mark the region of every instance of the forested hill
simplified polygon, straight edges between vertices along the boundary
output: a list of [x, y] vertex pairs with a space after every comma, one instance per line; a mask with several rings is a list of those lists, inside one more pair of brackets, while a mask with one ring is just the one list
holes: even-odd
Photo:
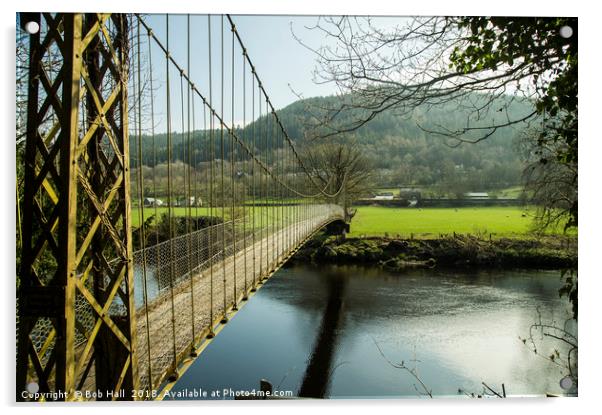
[[[517, 146], [520, 128], [503, 128], [477, 144], [463, 144], [454, 148], [449, 145], [455, 143], [448, 138], [424, 130], [439, 130], [443, 127], [451, 130], [464, 127], [469, 112], [463, 109], [459, 103], [450, 102], [442, 106], [418, 108], [408, 116], [400, 116], [390, 111], [381, 113], [374, 119], [358, 129], [341, 137], [361, 147], [362, 153], [372, 161], [377, 175], [377, 186], [393, 186], [411, 184], [425, 186], [460, 187], [464, 190], [487, 190], [512, 186], [520, 183], [523, 165]], [[320, 108], [334, 104], [337, 97], [317, 97], [298, 101], [278, 111], [278, 115], [292, 139], [302, 145], [315, 122], [314, 116]], [[489, 125], [492, 121], [503, 122], [508, 116], [517, 117], [530, 111], [530, 105], [506, 98], [497, 103], [490, 112], [481, 115], [483, 125]], [[194, 159], [197, 163], [207, 158], [208, 131], [197, 131], [193, 136]], [[174, 159], [186, 159], [186, 139], [180, 134], [171, 135], [174, 145]], [[265, 128], [265, 116], [243, 129], [237, 129], [237, 135], [250, 138], [253, 130], [257, 133]], [[166, 161], [166, 134], [154, 136], [157, 147], [157, 164]], [[155, 158], [150, 153], [152, 137], [143, 136], [143, 164], [149, 164]], [[263, 140], [256, 140], [256, 148], [260, 151], [264, 150]], [[226, 155], [229, 151], [229, 140], [226, 140]], [[471, 101], [478, 104], [478, 96]]]
[[[523, 166], [517, 144], [523, 128], [501, 128], [486, 139], [476, 144], [464, 143], [455, 148], [451, 147], [458, 142], [427, 131], [456, 130], [464, 127], [471, 111], [464, 109], [465, 100], [461, 103], [453, 101], [441, 106], [416, 108], [410, 115], [400, 116], [391, 111], [381, 113], [377, 117], [353, 132], [344, 136], [362, 149], [363, 154], [370, 158], [379, 175], [379, 185], [383, 186], [408, 184], [454, 186], [462, 182], [462, 187], [471, 190], [486, 190], [516, 185], [520, 183]], [[279, 117], [292, 138], [302, 139], [312, 127], [320, 113], [320, 108], [336, 105], [339, 97], [318, 97], [298, 101], [278, 111]], [[502, 97], [489, 106], [490, 111], [480, 113], [481, 120], [470, 125], [489, 125], [523, 117], [534, 109], [530, 104], [507, 97]], [[485, 104], [486, 96], [474, 94], [468, 98], [473, 105]], [[339, 122], [344, 126], [356, 114], [344, 115]], [[464, 138], [477, 138], [475, 134]]]

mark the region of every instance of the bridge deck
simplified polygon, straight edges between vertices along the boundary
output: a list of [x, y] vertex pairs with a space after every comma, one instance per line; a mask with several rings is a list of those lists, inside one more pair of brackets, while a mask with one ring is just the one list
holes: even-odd
[[[306, 238], [337, 215], [329, 210], [311, 218], [288, 226], [264, 237], [261, 241], [257, 236], [253, 245], [253, 235], [247, 236], [247, 247], [245, 251], [243, 242], [238, 241], [236, 251], [232, 245], [225, 250], [233, 252], [224, 260], [208, 261], [191, 277], [182, 278], [172, 289], [165, 289], [144, 307], [138, 307], [136, 315], [138, 341], [137, 346], [140, 381], [140, 388], [157, 388], [183, 359], [189, 355], [193, 344], [198, 345], [232, 307], [240, 301], [253, 288], [253, 284], [270, 275], [272, 271], [286, 259], [287, 255], [300, 245]], [[136, 286], [136, 290], [142, 290], [141, 286]]]

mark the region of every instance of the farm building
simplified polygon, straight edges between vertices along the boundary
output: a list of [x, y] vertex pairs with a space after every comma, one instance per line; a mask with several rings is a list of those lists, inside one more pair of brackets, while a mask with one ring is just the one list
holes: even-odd
[[191, 196], [189, 199], [189, 203], [188, 206], [195, 206], [200, 207], [203, 205], [202, 200], [200, 197]]
[[187, 206], [196, 207], [201, 207], [202, 205], [202, 200], [199, 196], [198, 198], [192, 196], [188, 198], [177, 198], [174, 204], [175, 207], [189, 207]]
[[464, 196], [466, 199], [481, 200], [489, 199], [489, 197], [488, 193], [484, 192], [467, 192], [469, 193], [465, 193]]
[[384, 192], [374, 196], [373, 200], [393, 200], [394, 198], [394, 196], [392, 192]]
[[144, 200], [144, 206], [147, 207], [155, 207], [155, 206], [159, 207], [164, 205], [164, 203], [161, 199], [149, 197], [145, 197]]

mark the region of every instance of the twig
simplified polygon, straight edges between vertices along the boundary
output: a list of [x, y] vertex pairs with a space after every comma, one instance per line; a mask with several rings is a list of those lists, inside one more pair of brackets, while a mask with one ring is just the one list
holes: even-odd
[[409, 368], [405, 366], [404, 361], [398, 364], [394, 363], [389, 359], [387, 357], [382, 350], [374, 338], [372, 338], [374, 343], [382, 357], [392, 366], [396, 368], [405, 370], [409, 373], [419, 382], [421, 386], [425, 393], [421, 393], [417, 388], [414, 383], [414, 387], [419, 394], [425, 394], [432, 398], [433, 398], [432, 391], [427, 388], [427, 387], [417, 374], [414, 369]]
[[501, 395], [490, 387], [484, 382], [482, 382], [482, 385], [490, 391], [495, 395], [500, 398], [506, 397]]

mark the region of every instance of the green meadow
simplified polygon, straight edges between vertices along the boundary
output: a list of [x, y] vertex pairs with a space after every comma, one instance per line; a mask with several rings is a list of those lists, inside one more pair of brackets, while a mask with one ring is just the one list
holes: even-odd
[[[230, 220], [232, 212], [230, 206], [223, 209], [220, 207], [213, 207], [212, 210], [206, 207], [172, 207], [174, 217], [183, 217], [189, 215], [189, 209], [191, 217], [204, 216], [224, 217], [226, 221]], [[254, 207], [246, 205], [245, 212], [248, 221], [252, 220], [252, 213], [254, 208], [256, 221], [267, 220], [268, 215], [270, 222], [275, 221], [286, 214], [287, 210], [290, 210], [292, 215], [294, 207], [290, 206], [279, 207], [256, 206]], [[155, 214], [158, 219], [163, 214], [168, 214], [168, 207], [146, 207], [142, 208], [138, 207], [132, 207], [132, 226], [136, 228], [140, 226], [142, 215], [143, 213], [145, 221]], [[243, 208], [238, 205], [235, 209], [235, 218], [242, 218], [243, 212]]]
[[[482, 234], [500, 236], [523, 235], [530, 233], [533, 221], [534, 209], [519, 207], [488, 207], [438, 208], [398, 208], [363, 206], [357, 208], [357, 212], [351, 223], [351, 232], [349, 236], [355, 237], [364, 236], [381, 236], [386, 235], [408, 237], [412, 234], [416, 237], [437, 237], [441, 234], [461, 233]], [[561, 229], [557, 229], [551, 233], [561, 233]]]

